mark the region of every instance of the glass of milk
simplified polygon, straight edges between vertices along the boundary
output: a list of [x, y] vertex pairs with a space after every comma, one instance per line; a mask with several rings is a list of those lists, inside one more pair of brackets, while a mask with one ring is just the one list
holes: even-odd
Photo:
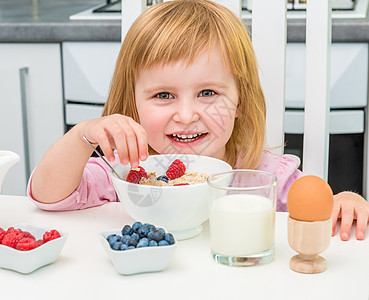
[[277, 179], [274, 175], [266, 172], [254, 170], [244, 170], [241, 169], [212, 175], [208, 177], [207, 181], [211, 195], [211, 199], [209, 205], [209, 220], [210, 230], [211, 252], [214, 260], [220, 263], [232, 266], [249, 266], [271, 262], [274, 257], [274, 243], [276, 196]]

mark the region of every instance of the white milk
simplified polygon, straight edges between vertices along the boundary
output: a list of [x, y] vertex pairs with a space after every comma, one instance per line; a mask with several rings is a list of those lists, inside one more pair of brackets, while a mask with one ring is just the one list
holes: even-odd
[[213, 200], [210, 209], [210, 214], [209, 218], [210, 224], [211, 248], [213, 252], [227, 256], [244, 256], [261, 252], [270, 249], [274, 243], [274, 227], [275, 211], [270, 200], [264, 197], [255, 195], [235, 194], [229, 195]]

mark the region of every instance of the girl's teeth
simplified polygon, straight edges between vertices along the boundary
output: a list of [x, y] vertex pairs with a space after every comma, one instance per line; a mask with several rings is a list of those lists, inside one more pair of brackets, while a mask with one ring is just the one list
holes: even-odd
[[189, 142], [193, 141], [196, 138], [202, 135], [203, 134], [194, 134], [184, 135], [172, 134], [172, 137], [178, 141]]

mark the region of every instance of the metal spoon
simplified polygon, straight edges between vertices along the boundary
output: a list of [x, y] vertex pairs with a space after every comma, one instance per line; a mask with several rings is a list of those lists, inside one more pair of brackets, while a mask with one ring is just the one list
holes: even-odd
[[99, 157], [102, 158], [103, 161], [109, 166], [112, 171], [119, 179], [123, 180], [117, 173], [115, 170], [109, 163], [96, 149], [85, 136], [82, 136], [82, 137], [90, 146]]

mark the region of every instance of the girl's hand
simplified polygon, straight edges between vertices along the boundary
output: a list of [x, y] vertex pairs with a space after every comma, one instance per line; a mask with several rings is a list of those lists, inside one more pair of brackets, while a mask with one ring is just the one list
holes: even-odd
[[369, 204], [364, 198], [357, 194], [352, 192], [342, 192], [334, 196], [334, 204], [332, 214], [332, 237], [335, 233], [335, 229], [338, 219], [341, 218], [341, 223], [340, 236], [343, 241], [345, 241], [349, 239], [350, 232], [352, 225], [354, 219], [356, 219], [356, 238], [363, 241], [367, 227], [369, 215]]
[[130, 163], [132, 167], [137, 167], [139, 164], [139, 159], [143, 161], [148, 157], [148, 150], [147, 135], [145, 129], [131, 118], [120, 114], [115, 114], [95, 119], [85, 121], [79, 124], [80, 126], [81, 136], [84, 135], [92, 144], [99, 145], [104, 154], [109, 161], [114, 161], [115, 157], [113, 151], [115, 148], [118, 152], [120, 161], [123, 165]]

